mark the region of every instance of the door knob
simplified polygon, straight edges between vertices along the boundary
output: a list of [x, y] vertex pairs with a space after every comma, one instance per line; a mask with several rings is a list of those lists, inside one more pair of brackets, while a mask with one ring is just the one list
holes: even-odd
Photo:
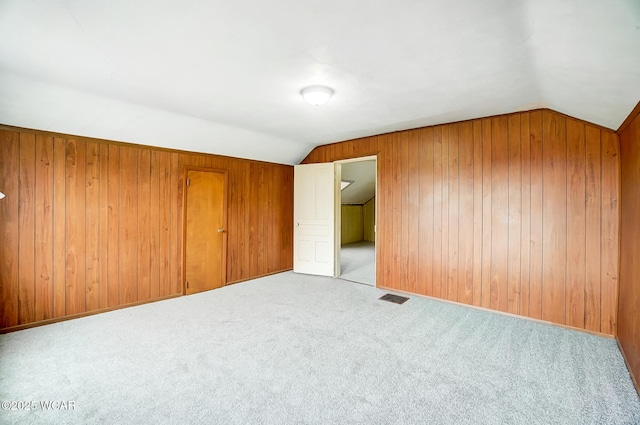
[[217, 232], [220, 233], [224, 232], [224, 228], [219, 228], [218, 227]]

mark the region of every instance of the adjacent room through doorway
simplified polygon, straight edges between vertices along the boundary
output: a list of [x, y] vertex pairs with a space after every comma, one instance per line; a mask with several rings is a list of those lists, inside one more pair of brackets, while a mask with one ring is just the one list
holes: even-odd
[[366, 159], [361, 161], [341, 163], [340, 240], [340, 278], [373, 286], [376, 286], [375, 240], [376, 192], [376, 159]]

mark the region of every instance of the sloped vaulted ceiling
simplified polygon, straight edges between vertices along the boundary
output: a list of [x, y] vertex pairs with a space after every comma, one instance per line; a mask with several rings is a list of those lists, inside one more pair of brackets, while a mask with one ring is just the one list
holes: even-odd
[[[115, 140], [293, 164], [298, 162], [316, 145], [397, 130], [543, 107], [616, 129], [640, 99], [640, 0], [450, 0], [310, 1], [288, 0], [257, 1], [137, 0], [0, 0], [0, 123]], [[323, 107], [308, 106], [299, 95], [301, 87], [322, 83], [335, 89], [335, 96]]]

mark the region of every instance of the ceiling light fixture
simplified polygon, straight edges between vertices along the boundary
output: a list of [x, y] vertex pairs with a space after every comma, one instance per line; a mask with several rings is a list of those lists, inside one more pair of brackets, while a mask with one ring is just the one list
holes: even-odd
[[1, 192], [0, 193], [0, 199], [3, 199], [5, 196], [5, 194]]
[[331, 88], [324, 86], [308, 86], [310, 87], [303, 88], [300, 93], [305, 100], [305, 101], [314, 106], [319, 106], [325, 104], [330, 98], [334, 92]]

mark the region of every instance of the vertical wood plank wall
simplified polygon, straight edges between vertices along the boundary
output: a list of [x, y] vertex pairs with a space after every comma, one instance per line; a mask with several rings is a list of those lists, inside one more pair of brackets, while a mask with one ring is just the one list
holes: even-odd
[[478, 306], [612, 335], [616, 333], [619, 223], [620, 158], [618, 137], [614, 132], [547, 110], [532, 111], [393, 133], [316, 147], [303, 162], [314, 163], [378, 154], [378, 285]]
[[0, 329], [161, 298], [182, 293], [182, 262], [183, 167], [189, 165], [225, 169], [229, 171], [227, 282], [233, 282], [291, 268], [293, 253], [293, 167], [212, 155], [173, 151], [7, 127], [0, 129], [0, 190], [7, 195], [0, 203]]
[[621, 174], [621, 243], [620, 266], [620, 298], [618, 306], [618, 339], [631, 373], [635, 379], [636, 387], [640, 393], [640, 263], [639, 259], [640, 251], [640, 102], [629, 118], [634, 118], [628, 126], [619, 133], [620, 138], [622, 167]]

